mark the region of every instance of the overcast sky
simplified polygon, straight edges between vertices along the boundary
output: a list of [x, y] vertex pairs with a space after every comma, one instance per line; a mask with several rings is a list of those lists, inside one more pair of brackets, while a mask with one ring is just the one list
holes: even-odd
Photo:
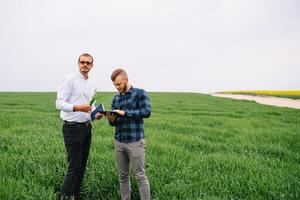
[[84, 52], [90, 53], [95, 57], [94, 66], [89, 77], [100, 91], [115, 91], [109, 77], [114, 68], [123, 67], [128, 73], [130, 81], [134, 86], [143, 88], [149, 91], [176, 91], [211, 92], [229, 90], [252, 89], [300, 89], [300, 0], [294, 0], [142, 0], [112, 0], [108, 1], [94, 0], [47, 0], [0, 0], [0, 91], [55, 91], [66, 75], [78, 70], [77, 57]]

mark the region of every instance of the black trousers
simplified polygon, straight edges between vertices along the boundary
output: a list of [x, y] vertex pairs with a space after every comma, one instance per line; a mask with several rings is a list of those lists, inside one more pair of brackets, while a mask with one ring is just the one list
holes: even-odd
[[91, 130], [92, 128], [90, 123], [64, 123], [62, 131], [63, 133], [64, 141], [67, 153], [68, 167], [67, 171], [65, 175], [63, 184], [60, 192], [64, 195], [71, 195], [80, 193], [80, 189], [84, 174], [87, 163], [89, 152], [91, 141]]

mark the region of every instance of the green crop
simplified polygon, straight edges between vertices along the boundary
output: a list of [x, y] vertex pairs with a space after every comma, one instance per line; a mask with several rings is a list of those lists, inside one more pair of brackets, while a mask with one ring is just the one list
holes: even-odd
[[[250, 101], [219, 98], [208, 95], [192, 93], [149, 93], [152, 109], [151, 118], [145, 119], [146, 153], [146, 171], [151, 187], [151, 196], [153, 200], [234, 199], [300, 199], [300, 110], [263, 105]], [[0, 93], [0, 199], [6, 200], [15, 199], [19, 200], [30, 199], [55, 199], [55, 193], [61, 185], [67, 165], [65, 148], [61, 131], [62, 124], [55, 106], [56, 93]], [[114, 130], [105, 119], [93, 122], [93, 132], [91, 150], [83, 185], [85, 199], [120, 199], [118, 175], [115, 165], [113, 144], [114, 140]], [[97, 92], [97, 97], [106, 105], [110, 105], [114, 93]], [[138, 190], [135, 178], [131, 175], [133, 199], [139, 199]]]

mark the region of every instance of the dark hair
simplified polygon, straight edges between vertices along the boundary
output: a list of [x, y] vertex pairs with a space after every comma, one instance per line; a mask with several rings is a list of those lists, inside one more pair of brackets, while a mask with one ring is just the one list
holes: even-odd
[[92, 56], [91, 55], [87, 53], [85, 53], [81, 54], [78, 58], [78, 62], [79, 62], [81, 57], [83, 56], [92, 58], [92, 62], [93, 64], [93, 60], [94, 60]]
[[111, 80], [114, 81], [115, 81], [116, 77], [120, 75], [122, 75], [127, 78], [127, 72], [126, 74], [125, 70], [121, 69], [121, 68], [114, 70], [111, 76]]

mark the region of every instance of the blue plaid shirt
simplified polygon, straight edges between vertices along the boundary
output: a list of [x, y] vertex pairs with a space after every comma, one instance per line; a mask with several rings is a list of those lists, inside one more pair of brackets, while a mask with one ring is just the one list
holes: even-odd
[[125, 111], [125, 116], [118, 116], [114, 122], [110, 122], [111, 126], [116, 126], [115, 133], [115, 139], [121, 142], [125, 142], [126, 143], [138, 141], [142, 138], [144, 138], [144, 125], [143, 118], [148, 118], [151, 113], [151, 107], [149, 98], [146, 93], [145, 90], [131, 87], [131, 89], [123, 95], [119, 93], [119, 94], [114, 97], [112, 101], [112, 110], [118, 109]]

